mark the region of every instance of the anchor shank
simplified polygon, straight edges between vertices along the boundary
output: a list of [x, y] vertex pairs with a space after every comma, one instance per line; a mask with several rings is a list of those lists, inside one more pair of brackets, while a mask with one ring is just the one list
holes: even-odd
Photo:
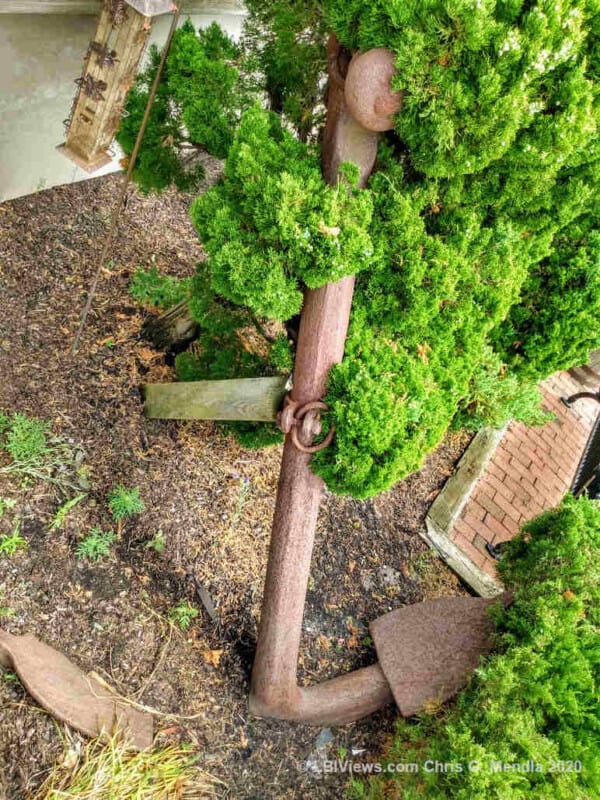
[[[309, 689], [300, 689], [297, 684], [297, 666], [305, 601], [317, 518], [324, 482], [309, 469], [310, 454], [297, 450], [288, 433], [285, 442], [275, 509], [257, 649], [252, 678], [250, 709], [256, 715], [317, 722], [323, 720], [346, 722], [371, 712], [392, 699], [389, 687], [378, 665]], [[299, 334], [291, 399], [303, 404], [320, 399], [325, 393], [327, 376], [332, 366], [342, 360], [349, 321], [355, 277], [347, 276], [341, 280], [305, 294]], [[331, 183], [336, 182], [340, 163], [350, 160], [360, 167], [360, 187], [366, 186], [375, 161], [378, 135], [353, 120], [345, 102], [343, 77], [349, 61], [334, 36], [329, 42], [329, 67], [328, 118], [323, 147], [323, 176]]]

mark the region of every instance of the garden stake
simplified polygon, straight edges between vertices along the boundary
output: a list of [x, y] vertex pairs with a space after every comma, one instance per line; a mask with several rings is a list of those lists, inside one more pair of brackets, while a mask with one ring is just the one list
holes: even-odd
[[[491, 623], [486, 612], [492, 600], [480, 598], [447, 598], [393, 611], [372, 623], [371, 632], [381, 662], [315, 686], [301, 687], [297, 685], [297, 668], [304, 607], [318, 512], [324, 482], [309, 469], [312, 436], [320, 431], [318, 416], [329, 370], [343, 358], [355, 277], [350, 276], [305, 293], [295, 364], [293, 389], [280, 417], [282, 430], [286, 433], [272, 531], [261, 618], [249, 703], [252, 714], [330, 726], [347, 723], [369, 714], [396, 699], [402, 713], [413, 714], [429, 702], [445, 700], [465, 684], [480, 655], [491, 645]], [[323, 148], [323, 175], [329, 183], [337, 183], [340, 164], [350, 160], [360, 168], [359, 186], [365, 187], [375, 162], [379, 132], [393, 127], [393, 117], [402, 104], [402, 93], [392, 92], [389, 84], [394, 72], [393, 54], [380, 48], [349, 58], [332, 36], [328, 46], [329, 86], [328, 115]]]

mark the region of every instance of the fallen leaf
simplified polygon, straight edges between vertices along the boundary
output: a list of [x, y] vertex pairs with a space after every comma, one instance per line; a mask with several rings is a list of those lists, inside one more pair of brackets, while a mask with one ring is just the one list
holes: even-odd
[[202, 653], [205, 662], [210, 665], [214, 667], [218, 667], [223, 653], [223, 649], [218, 649], [216, 650], [206, 650]]

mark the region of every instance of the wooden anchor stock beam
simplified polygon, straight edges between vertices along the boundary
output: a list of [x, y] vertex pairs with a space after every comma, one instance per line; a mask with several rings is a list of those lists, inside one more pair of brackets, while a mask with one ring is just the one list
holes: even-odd
[[181, 382], [169, 384], [148, 384], [143, 387], [143, 395], [145, 402], [145, 416], [154, 419], [196, 419], [230, 421], [274, 422], [281, 407], [285, 394], [291, 386], [291, 378], [284, 376], [275, 377], [189, 382]]

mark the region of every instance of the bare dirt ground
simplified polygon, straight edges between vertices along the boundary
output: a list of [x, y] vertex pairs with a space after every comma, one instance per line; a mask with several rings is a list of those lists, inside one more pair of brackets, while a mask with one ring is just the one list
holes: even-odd
[[[133, 303], [126, 289], [134, 269], [153, 264], [172, 275], [189, 275], [203, 253], [187, 215], [188, 198], [172, 193], [144, 198], [132, 190], [114, 247], [110, 269], [103, 272], [96, 301], [77, 356], [68, 354], [97, 255], [101, 248], [119, 178], [112, 176], [41, 192], [0, 206], [0, 410], [23, 412], [52, 421], [53, 431], [84, 450], [90, 488], [88, 497], [72, 511], [63, 530], [47, 530], [59, 501], [47, 483], [24, 487], [0, 474], [0, 497], [17, 500], [16, 507], [0, 519], [0, 533], [7, 533], [18, 517], [29, 548], [9, 559], [0, 555], [0, 604], [14, 612], [1, 623], [14, 633], [30, 632], [61, 650], [84, 669], [94, 669], [125, 694], [168, 715], [155, 718], [160, 741], [178, 740], [190, 743], [199, 751], [201, 766], [224, 781], [223, 797], [263, 800], [342, 798], [347, 777], [317, 775], [314, 765], [341, 752], [378, 753], [394, 728], [394, 708], [355, 724], [327, 731], [249, 717], [246, 700], [260, 605], [280, 454], [278, 446], [260, 452], [243, 450], [213, 424], [148, 421], [143, 418], [139, 387], [145, 382], [175, 379], [163, 356], [138, 336], [146, 312]], [[305, 617], [301, 681], [319, 680], [375, 661], [368, 634], [368, 621], [400, 605], [464, 590], [452, 573], [428, 551], [418, 534], [427, 510], [467, 444], [466, 436], [453, 435], [428, 459], [425, 468], [374, 501], [359, 502], [328, 495], [322, 506]], [[64, 732], [28, 698], [20, 684], [0, 678], [0, 799], [26, 799], [62, 751]], [[110, 558], [96, 565], [75, 559], [75, 544], [94, 526], [111, 527], [105, 496], [118, 482], [138, 487], [148, 510], [124, 526]], [[181, 599], [197, 604], [199, 615], [185, 634], [168, 625], [166, 615]], [[217, 607], [218, 623], [212, 623], [190, 591], [186, 573], [193, 572], [211, 593]], [[167, 545], [162, 555], [145, 546], [162, 529]]]

